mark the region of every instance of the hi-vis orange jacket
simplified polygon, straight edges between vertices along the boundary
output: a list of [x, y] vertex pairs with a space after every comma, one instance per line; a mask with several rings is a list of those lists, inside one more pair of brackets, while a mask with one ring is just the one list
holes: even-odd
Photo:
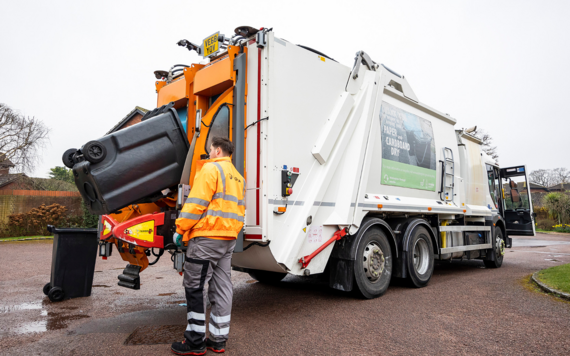
[[244, 224], [245, 204], [245, 180], [232, 164], [229, 157], [223, 157], [197, 162], [197, 171], [192, 189], [183, 207], [179, 217], [176, 221], [177, 233], [183, 235], [183, 241], [188, 241], [193, 238], [201, 236], [221, 240], [231, 240], [236, 239]]

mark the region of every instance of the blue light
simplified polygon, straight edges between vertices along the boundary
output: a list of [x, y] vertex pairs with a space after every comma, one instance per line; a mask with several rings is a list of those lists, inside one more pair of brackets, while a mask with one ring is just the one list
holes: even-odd
[[286, 170], [287, 170], [287, 165], [283, 165], [283, 169]]

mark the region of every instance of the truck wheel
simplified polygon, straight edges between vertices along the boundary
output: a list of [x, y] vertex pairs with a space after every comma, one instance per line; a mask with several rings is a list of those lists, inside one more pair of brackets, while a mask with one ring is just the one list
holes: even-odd
[[98, 163], [104, 160], [107, 154], [106, 149], [104, 145], [97, 141], [91, 141], [83, 146], [82, 152], [86, 160], [92, 163]]
[[72, 169], [75, 163], [75, 162], [73, 158], [73, 155], [78, 151], [75, 149], [69, 149], [65, 151], [62, 157], [63, 164], [68, 168]]
[[63, 290], [61, 288], [57, 287], [52, 287], [54, 288], [51, 288], [48, 294], [48, 298], [53, 302], [58, 302], [63, 300], [65, 296], [65, 294]]
[[419, 226], [413, 230], [410, 244], [410, 248], [407, 252], [406, 261], [409, 280], [413, 286], [419, 288], [427, 285], [433, 273], [434, 267], [434, 253], [431, 238], [427, 230], [423, 227]]
[[505, 250], [505, 244], [502, 233], [501, 229], [497, 227], [494, 234], [494, 247], [491, 251], [491, 256], [494, 260], [484, 260], [485, 267], [490, 268], [498, 268], [502, 266]]
[[43, 291], [43, 292], [46, 296], [48, 295], [51, 288], [51, 283], [48, 282], [45, 286], [44, 284]]
[[355, 263], [354, 272], [357, 288], [355, 289], [360, 296], [369, 299], [380, 297], [388, 289], [392, 273], [392, 252], [387, 237], [381, 229], [372, 227], [362, 237], [358, 245]]
[[288, 273], [282, 273], [269, 271], [255, 270], [249, 270], [248, 273], [251, 277], [258, 281], [262, 283], [270, 284], [277, 283], [284, 279], [287, 274]]

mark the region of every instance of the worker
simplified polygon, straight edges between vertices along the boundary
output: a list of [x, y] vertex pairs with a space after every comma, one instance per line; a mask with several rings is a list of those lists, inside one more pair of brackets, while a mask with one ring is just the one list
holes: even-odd
[[[218, 353], [224, 353], [229, 334], [233, 291], [231, 279], [231, 259], [236, 243], [237, 236], [243, 227], [245, 210], [244, 198], [245, 188], [245, 180], [229, 160], [234, 148], [232, 142], [224, 138], [214, 137], [209, 148], [209, 160], [198, 161], [193, 186], [176, 222], [176, 231], [174, 238], [177, 245], [187, 244], [183, 283], [187, 302], [187, 317], [188, 323], [184, 336], [184, 341], [172, 343], [171, 349], [176, 355], [204, 355], [208, 349]], [[209, 335], [206, 339], [206, 296], [210, 299], [211, 309], [209, 324]], [[207, 283], [209, 286], [207, 295], [204, 288]]]

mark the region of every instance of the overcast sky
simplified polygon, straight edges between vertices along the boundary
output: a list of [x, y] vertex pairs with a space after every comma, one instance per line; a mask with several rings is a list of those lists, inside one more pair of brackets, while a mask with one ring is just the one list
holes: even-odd
[[44, 177], [52, 166], [62, 166], [61, 155], [67, 148], [78, 148], [90, 140], [99, 138], [136, 106], [152, 109], [156, 106], [154, 69], [168, 69], [174, 64], [199, 62], [197, 55], [177, 46], [175, 42], [184, 38], [196, 43], [216, 31], [230, 35], [236, 26], [273, 27], [276, 36], [314, 48], [351, 67], [355, 52], [363, 49], [377, 62], [382, 63], [406, 77], [420, 101], [457, 119], [457, 128], [477, 125], [491, 133], [498, 147], [501, 166], [526, 164], [529, 169], [570, 167], [570, 116], [567, 109], [570, 81], [570, 1], [294, 1], [273, 2], [269, 1], [51, 1], [1, 0], [0, 25], [0, 101], [26, 115], [42, 119], [51, 130], [50, 140], [33, 175]]

